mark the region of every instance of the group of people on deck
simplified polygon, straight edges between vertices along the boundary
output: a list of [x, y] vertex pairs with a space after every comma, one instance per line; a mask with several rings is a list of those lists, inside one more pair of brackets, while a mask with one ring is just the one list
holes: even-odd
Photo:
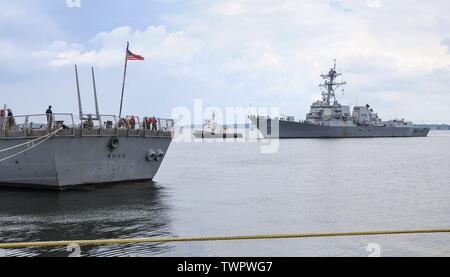
[[144, 125], [146, 130], [148, 130], [157, 131], [158, 127], [158, 120], [154, 117], [145, 117], [144, 120]]
[[[144, 117], [142, 128], [146, 130], [157, 131], [158, 129], [158, 120], [154, 117]], [[127, 118], [122, 118], [120, 119], [118, 124], [119, 128], [124, 128], [122, 127], [128, 128], [133, 130], [136, 129], [136, 118], [133, 116], [131, 116]]]

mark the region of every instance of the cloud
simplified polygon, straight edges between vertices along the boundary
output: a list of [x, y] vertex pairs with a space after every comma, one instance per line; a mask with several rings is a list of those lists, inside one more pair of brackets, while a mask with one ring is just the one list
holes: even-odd
[[243, 2], [244, 1], [235, 1], [231, 2], [227, 2], [218, 4], [212, 7], [211, 10], [214, 13], [218, 15], [227, 16], [235, 16], [240, 15], [246, 12], [247, 8]]
[[340, 2], [342, 1], [333, 0], [330, 0], [329, 2], [330, 6], [331, 6], [339, 10], [346, 12], [350, 12], [353, 10], [344, 4]]
[[42, 1], [28, 1], [20, 0], [14, 1], [0, 0], [0, 25], [4, 28], [0, 28], [0, 37], [13, 37], [18, 41], [23, 43], [27, 41], [32, 41], [37, 44], [49, 38], [50, 36], [55, 35], [62, 36], [64, 32], [60, 28], [59, 24], [55, 23], [43, 9], [45, 8], [46, 4]]
[[441, 45], [442, 46], [446, 47], [447, 49], [448, 54], [450, 54], [450, 38], [446, 38], [442, 40]]
[[46, 55], [51, 58], [48, 64], [56, 67], [76, 64], [86, 64], [97, 65], [101, 67], [116, 66], [123, 63], [124, 49], [124, 41], [131, 41], [131, 49], [151, 61], [162, 61], [170, 63], [180, 63], [190, 61], [198, 50], [199, 42], [194, 39], [189, 37], [183, 32], [167, 32], [164, 26], [149, 26], [145, 31], [133, 30], [127, 26], [116, 28], [109, 32], [104, 32], [98, 33], [95, 37], [90, 40], [89, 44], [96, 49], [83, 51], [87, 46], [76, 43], [70, 43], [62, 41], [55, 41], [49, 47], [50, 51], [41, 51], [41, 54]]
[[1, 47], [2, 51], [0, 51], [0, 61], [5, 61], [6, 59], [10, 59], [12, 58], [11, 53], [13, 53], [16, 48], [16, 46], [12, 41], [6, 40], [1, 40], [0, 38], [0, 49]]
[[[283, 112], [301, 117], [306, 113], [311, 100], [319, 97], [318, 82], [320, 73], [327, 71], [335, 58], [348, 83], [345, 94], [338, 97], [345, 103], [354, 103], [358, 92], [360, 101], [369, 102], [384, 116], [393, 117], [401, 110], [410, 119], [434, 121], [445, 115], [450, 119], [450, 111], [443, 106], [439, 108], [440, 115], [428, 112], [437, 106], [429, 101], [448, 98], [450, 52], [448, 1], [440, 0], [433, 2], [413, 0], [406, 5], [400, 1], [279, 0], [211, 1], [198, 0], [183, 4], [183, 9], [178, 9], [168, 1], [153, 2], [158, 14], [140, 22], [108, 25], [108, 17], [102, 18], [101, 25], [84, 25], [78, 29], [90, 30], [88, 37], [80, 37], [75, 34], [61, 34], [53, 29], [51, 39], [46, 38], [44, 43], [26, 43], [10, 34], [0, 35], [0, 47], [25, 53], [21, 65], [13, 64], [8, 55], [0, 53], [0, 59], [7, 67], [11, 65], [26, 70], [45, 67], [45, 72], [62, 72], [76, 64], [97, 66], [119, 79], [123, 63], [125, 42], [130, 41], [132, 51], [145, 56], [146, 62], [133, 65], [141, 84], [130, 84], [135, 91], [145, 91], [149, 85], [165, 92], [167, 97], [166, 110], [172, 107], [169, 100], [174, 100], [177, 104], [190, 105], [194, 97], [203, 97], [206, 103], [228, 105], [279, 105]], [[20, 31], [20, 22], [12, 9], [0, 12], [8, 14], [3, 23], [13, 22]], [[50, 22], [44, 14], [36, 14], [33, 18], [41, 18], [50, 25], [60, 26], [59, 22]], [[113, 77], [105, 77], [110, 83], [114, 83]], [[135, 103], [142, 97], [136, 92]], [[75, 18], [83, 24], [85, 18]]]

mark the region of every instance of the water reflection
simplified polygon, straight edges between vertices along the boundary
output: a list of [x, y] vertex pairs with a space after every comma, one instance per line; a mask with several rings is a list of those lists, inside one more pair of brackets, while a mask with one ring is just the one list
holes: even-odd
[[[134, 237], [171, 236], [170, 229], [169, 207], [164, 201], [167, 192], [164, 188], [153, 182], [114, 185], [108, 186], [86, 187], [64, 192], [40, 191], [28, 191], [13, 189], [0, 189], [0, 241], [40, 241], [125, 238]], [[170, 246], [159, 244], [130, 245], [91, 247], [82, 247], [82, 256], [148, 256], [161, 254], [170, 250]], [[53, 249], [34, 249], [7, 250], [6, 255], [11, 256], [66, 256], [70, 254], [65, 248]]]

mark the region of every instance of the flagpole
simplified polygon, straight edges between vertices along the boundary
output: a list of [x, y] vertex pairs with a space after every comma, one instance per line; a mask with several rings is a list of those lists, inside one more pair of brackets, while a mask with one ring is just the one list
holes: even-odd
[[123, 101], [125, 85], [127, 70], [128, 55], [129, 47], [129, 42], [127, 42], [127, 46], [125, 56], [125, 60], [124, 73], [122, 89], [121, 100], [120, 104], [119, 121], [122, 116]]

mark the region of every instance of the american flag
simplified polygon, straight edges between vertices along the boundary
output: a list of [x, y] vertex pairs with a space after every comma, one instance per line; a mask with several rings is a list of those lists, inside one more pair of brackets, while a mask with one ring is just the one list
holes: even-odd
[[145, 60], [145, 58], [139, 55], [135, 54], [128, 50], [127, 55], [127, 59], [130, 60]]

